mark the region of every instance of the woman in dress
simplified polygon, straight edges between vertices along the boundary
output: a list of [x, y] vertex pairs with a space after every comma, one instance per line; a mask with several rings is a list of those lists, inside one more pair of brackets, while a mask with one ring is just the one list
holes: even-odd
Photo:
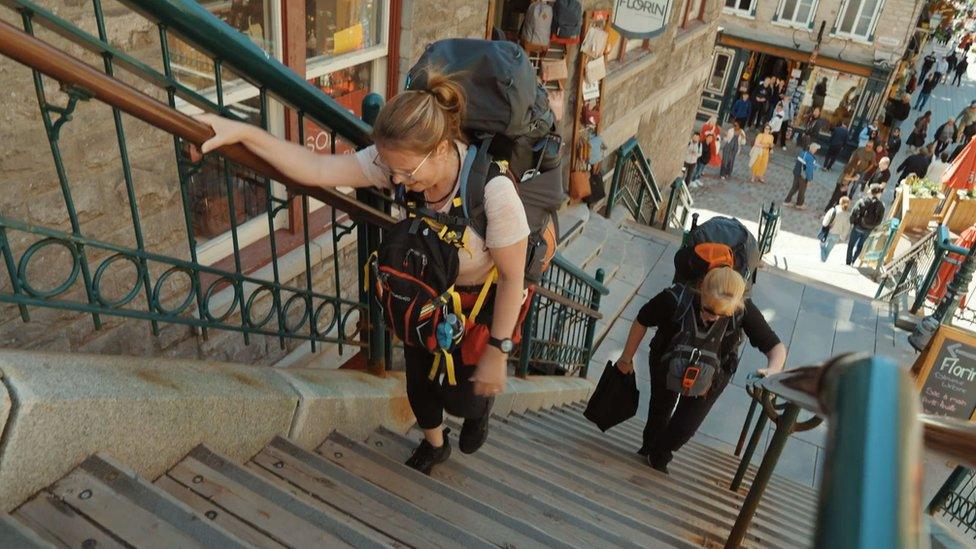
[[745, 146], [747, 142], [747, 137], [737, 120], [730, 129], [726, 132], [721, 149], [721, 160], [720, 177], [724, 180], [731, 176], [733, 171], [736, 158], [741, 148]]
[[718, 125], [716, 116], [709, 117], [700, 130], [701, 142], [704, 144], [708, 143], [708, 136], [711, 135], [712, 139], [710, 143], [711, 150], [710, 152], [708, 166], [716, 167], [720, 167], [720, 147], [721, 127]]
[[911, 153], [916, 153], [925, 145], [928, 128], [931, 121], [932, 113], [931, 111], [926, 111], [925, 114], [916, 119], [913, 129], [905, 143], [909, 145]]
[[768, 167], [770, 151], [774, 144], [774, 138], [770, 124], [765, 124], [763, 128], [763, 132], [756, 137], [754, 144], [750, 152], [750, 165], [752, 173], [752, 177], [749, 181], [764, 183], [764, 177]]

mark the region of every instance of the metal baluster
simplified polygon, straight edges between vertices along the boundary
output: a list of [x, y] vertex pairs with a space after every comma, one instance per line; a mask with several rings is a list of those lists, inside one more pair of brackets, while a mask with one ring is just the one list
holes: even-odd
[[[341, 309], [341, 295], [340, 266], [338, 241], [344, 235], [338, 232], [337, 215], [335, 208], [331, 208], [332, 232], [333, 260], [333, 268], [335, 292], [335, 304], [338, 334], [338, 351], [340, 355], [343, 353], [343, 343], [345, 339], [344, 325], [341, 321], [342, 316]], [[337, 146], [336, 142], [337, 138], [336, 132], [330, 130], [330, 154], [334, 156], [337, 151]]]
[[[243, 271], [241, 261], [237, 219], [234, 201], [234, 183], [231, 173], [231, 166], [229, 160], [222, 158], [222, 166], [226, 191], [228, 199], [228, 209], [231, 227], [231, 237], [236, 275], [233, 282], [238, 288], [238, 298], [241, 309], [241, 320], [242, 332], [245, 345], [249, 344], [249, 328], [251, 328], [251, 313], [248, 304], [254, 305], [256, 301], [255, 296], [261, 291], [261, 287], [256, 288], [247, 300], [244, 295], [244, 285], [241, 278]], [[218, 106], [223, 113], [225, 107], [223, 93], [222, 70], [222, 60], [215, 57], [213, 64], [215, 79], [215, 87]], [[274, 290], [271, 297], [274, 298]]]
[[[182, 204], [190, 258], [193, 265], [199, 264], [190, 208], [189, 187], [191, 177], [200, 168], [199, 164], [195, 166], [187, 164], [181, 151], [181, 140], [174, 135], [173, 140]], [[161, 49], [161, 55], [166, 78], [175, 81], [172, 69], [171, 58], [166, 27], [162, 25], [157, 25]], [[198, 313], [202, 318], [206, 305], [201, 288], [199, 270], [195, 269], [192, 272], [191, 281], [197, 301]], [[166, 89], [169, 107], [175, 108], [175, 89], [170, 86]], [[201, 334], [205, 339], [209, 336], [205, 324], [201, 329]], [[152, 302], [149, 310], [153, 308]]]
[[[305, 272], [307, 295], [307, 305], [310, 312], [313, 311], [311, 258], [310, 249], [308, 219], [308, 212], [309, 208], [308, 197], [305, 193], [301, 195], [303, 227], [303, 243], [305, 262]], [[310, 343], [312, 352], [316, 351], [317, 324], [316, 319], [316, 314], [310, 315]], [[304, 112], [298, 110], [297, 114], [298, 128], [298, 139], [299, 143], [305, 143], [304, 118]], [[340, 326], [339, 318], [337, 315], [336, 320], [336, 326]]]
[[[593, 351], [592, 347], [594, 342], [597, 319], [592, 317], [587, 320], [587, 327], [585, 347], [587, 353], [583, 367], [580, 373], [580, 377], [586, 378], [587, 376], [589, 363], [591, 359]], [[591, 291], [592, 295], [590, 303], [590, 308], [595, 311], [599, 310], [600, 303], [602, 296], [594, 287]], [[594, 276], [598, 282], [602, 284], [605, 278], [605, 272], [602, 268], [598, 268]]]
[[[2, 217], [0, 217], [0, 248], [9, 276], [14, 295], [23, 295], [20, 283], [17, 274], [17, 270], [6, 234], [6, 229], [2, 223]], [[29, 322], [30, 319], [27, 307], [23, 304], [18, 304], [21, 316], [23, 322]]]
[[[277, 212], [285, 206], [276, 206], [273, 194], [273, 185], [269, 178], [263, 177], [266, 196], [266, 210], [268, 222], [269, 238], [274, 285], [273, 299], [278, 322], [279, 336], [279, 347], [285, 350], [285, 335], [289, 333], [286, 315], [281, 297], [281, 284], [277, 249], [275, 219]], [[260, 125], [264, 130], [269, 130], [267, 89], [261, 86], [259, 93]], [[312, 314], [312, 310], [307, 310], [308, 315]]]
[[[118, 142], [124, 180], [129, 203], [137, 249], [142, 252], [145, 248], [140, 215], [136, 198], [127, 148], [127, 144], [120, 110], [113, 106], [112, 111]], [[152, 305], [152, 287], [149, 276], [148, 264], [144, 258], [138, 258], [139, 270], [137, 275], [142, 278], [148, 307]], [[93, 7], [95, 14], [98, 36], [103, 42], [108, 43], [107, 33], [101, 4], [101, 0], [93, 0]], [[114, 76], [114, 66], [112, 55], [106, 52], [102, 56], [106, 75]], [[154, 319], [151, 323], [152, 332], [155, 337], [159, 335], [158, 322]]]

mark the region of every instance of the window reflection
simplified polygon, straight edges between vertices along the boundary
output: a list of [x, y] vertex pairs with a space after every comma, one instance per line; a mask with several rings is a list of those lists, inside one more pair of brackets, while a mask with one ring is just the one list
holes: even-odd
[[333, 57], [345, 53], [362, 50], [380, 43], [382, 0], [306, 0], [306, 43], [307, 57]]

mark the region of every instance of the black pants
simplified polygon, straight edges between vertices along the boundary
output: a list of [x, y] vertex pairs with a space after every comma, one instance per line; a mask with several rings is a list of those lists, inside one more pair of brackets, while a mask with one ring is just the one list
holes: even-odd
[[964, 72], [956, 72], [951, 84], [954, 84], [958, 86], [961, 84], [961, 79], [964, 74]]
[[842, 146], [831, 146], [826, 150], [824, 157], [824, 161], [823, 168], [827, 170], [831, 169], [842, 149]]
[[794, 175], [794, 179], [793, 184], [785, 199], [786, 204], [790, 202], [795, 193], [797, 197], [796, 202], [796, 206], [803, 206], [805, 199], [805, 195], [808, 183], [808, 181], [801, 175]]
[[[444, 411], [461, 418], [470, 419], [478, 419], [490, 413], [494, 399], [490, 397], [476, 396], [473, 392], [473, 383], [469, 380], [475, 372], [475, 365], [462, 365], [459, 352], [454, 352], [454, 365], [457, 385], [448, 384], [447, 376], [437, 375], [434, 380], [429, 380], [429, 373], [435, 356], [422, 348], [412, 347], [404, 347], [406, 367], [406, 385], [408, 401], [421, 429], [434, 429], [442, 424]], [[441, 372], [445, 371], [442, 365]]]
[[666, 466], [673, 457], [673, 453], [679, 449], [693, 437], [713, 405], [728, 384], [731, 374], [723, 370], [717, 373], [712, 387], [708, 393], [701, 397], [685, 397], [667, 388], [667, 365], [657, 363], [655, 359], [651, 358], [650, 374], [651, 382], [651, 393], [648, 419], [643, 432], [643, 448], [647, 450], [650, 462], [655, 466]]
[[787, 132], [789, 128], [789, 121], [784, 120], [781, 126], [780, 131], [775, 134], [774, 141], [776, 143], [781, 147], [786, 147], [786, 138]]
[[936, 157], [946, 150], [951, 143], [951, 141], [936, 141], [935, 146], [934, 153]]

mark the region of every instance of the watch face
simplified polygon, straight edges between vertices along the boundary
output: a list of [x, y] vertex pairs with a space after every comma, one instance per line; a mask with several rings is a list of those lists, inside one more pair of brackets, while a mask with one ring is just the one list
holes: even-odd
[[514, 345], [511, 339], [503, 339], [500, 343], [500, 348], [504, 353], [509, 353], [514, 349]]

